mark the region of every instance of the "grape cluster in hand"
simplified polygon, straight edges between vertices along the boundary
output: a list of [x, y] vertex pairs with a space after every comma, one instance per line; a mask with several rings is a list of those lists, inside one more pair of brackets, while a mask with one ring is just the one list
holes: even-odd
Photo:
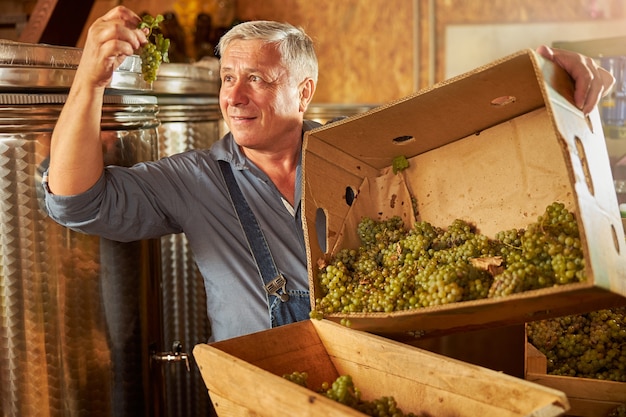
[[399, 311], [439, 305], [462, 301], [499, 297], [530, 290], [585, 281], [585, 263], [576, 218], [561, 202], [554, 202], [548, 206], [543, 214], [525, 229], [514, 229], [500, 232], [492, 239], [478, 233], [474, 225], [458, 218], [444, 229], [423, 221], [416, 222], [411, 230], [406, 230], [400, 217], [379, 221], [364, 217], [358, 225], [357, 232], [362, 245], [356, 249], [343, 249], [317, 271], [320, 292], [310, 318], [322, 318], [325, 314]]
[[142, 62], [142, 74], [145, 81], [150, 83], [156, 80], [158, 70], [162, 62], [169, 62], [168, 52], [170, 44], [170, 40], [164, 37], [162, 33], [158, 33], [159, 25], [165, 19], [161, 14], [154, 17], [147, 14], [143, 16], [142, 21], [138, 27], [141, 29], [148, 28], [149, 32], [147, 36], [148, 42], [141, 47], [139, 52]]
[[[350, 375], [340, 375], [332, 384], [324, 382], [318, 392], [324, 395], [328, 398], [359, 411], [364, 414], [374, 417], [420, 417], [412, 413], [405, 414], [397, 405], [396, 401], [393, 396], [385, 396], [369, 401], [361, 398], [361, 392], [355, 385]], [[290, 374], [284, 374], [282, 377], [308, 389], [307, 383], [308, 373], [295, 371]]]

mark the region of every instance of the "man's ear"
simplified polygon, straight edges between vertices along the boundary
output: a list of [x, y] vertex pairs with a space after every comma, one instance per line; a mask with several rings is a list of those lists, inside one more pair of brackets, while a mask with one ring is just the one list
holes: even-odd
[[307, 110], [308, 106], [312, 99], [315, 91], [315, 83], [312, 78], [307, 78], [299, 85], [300, 105], [299, 110], [304, 113]]

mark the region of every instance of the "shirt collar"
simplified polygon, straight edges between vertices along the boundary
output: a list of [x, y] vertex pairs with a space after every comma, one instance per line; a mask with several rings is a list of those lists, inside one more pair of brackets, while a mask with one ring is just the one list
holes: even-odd
[[[236, 143], [231, 133], [229, 132], [218, 141], [211, 146], [210, 153], [218, 160], [224, 160], [228, 162], [236, 169], [249, 169], [250, 165], [244, 154]], [[322, 125], [317, 122], [309, 120], [304, 120], [303, 123], [302, 136], [306, 132]]]

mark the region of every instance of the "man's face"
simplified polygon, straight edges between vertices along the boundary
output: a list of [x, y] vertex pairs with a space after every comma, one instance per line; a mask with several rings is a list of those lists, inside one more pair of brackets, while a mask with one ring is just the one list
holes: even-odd
[[300, 88], [290, 75], [288, 68], [282, 62], [281, 57], [275, 47], [256, 40], [237, 40], [232, 42], [222, 54], [220, 70], [222, 84], [220, 92], [220, 105], [223, 116], [238, 145], [247, 148], [264, 151], [269, 151], [285, 146], [283, 139], [285, 135], [301, 132], [304, 108], [301, 104]]

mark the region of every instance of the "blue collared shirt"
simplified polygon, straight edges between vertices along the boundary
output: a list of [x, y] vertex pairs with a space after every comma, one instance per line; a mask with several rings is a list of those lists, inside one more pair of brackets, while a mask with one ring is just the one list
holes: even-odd
[[[108, 165], [101, 177], [92, 188], [81, 194], [73, 196], [59, 196], [49, 193], [46, 186], [46, 203], [49, 214], [57, 222], [72, 229], [118, 241], [131, 241], [158, 237], [175, 233], [185, 233], [204, 280], [207, 297], [207, 311], [212, 331], [211, 342], [271, 328], [267, 297], [255, 263], [251, 255], [246, 238], [234, 210], [217, 161], [221, 159], [229, 162], [240, 187], [264, 233], [278, 269], [287, 278], [287, 289], [308, 290], [307, 262], [301, 217], [301, 185], [302, 173], [301, 160], [297, 168], [295, 207], [291, 209], [266, 174], [244, 157], [229, 133], [208, 150], [191, 150], [155, 161], [140, 163], [128, 168]], [[313, 122], [304, 121], [304, 131], [318, 126]]]

